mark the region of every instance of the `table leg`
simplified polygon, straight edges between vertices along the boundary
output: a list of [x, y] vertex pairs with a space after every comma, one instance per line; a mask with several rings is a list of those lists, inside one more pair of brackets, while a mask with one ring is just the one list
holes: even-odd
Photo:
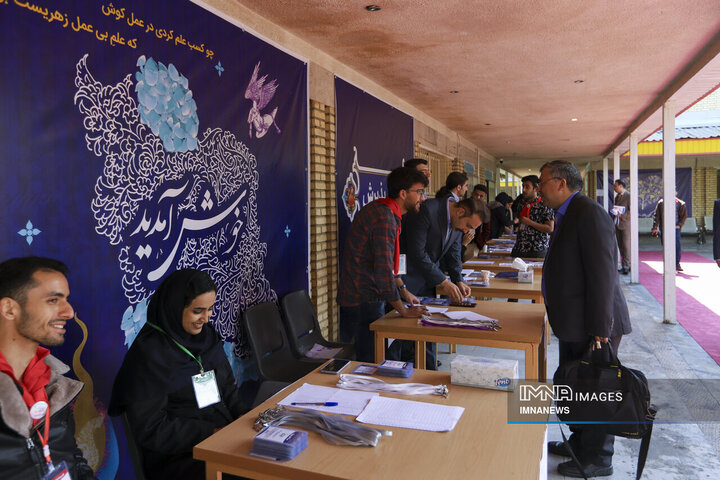
[[535, 344], [526, 344], [525, 350], [525, 379], [529, 381], [537, 381], [539, 372], [538, 367], [538, 346]]
[[415, 369], [426, 369], [426, 357], [425, 352], [426, 342], [422, 341], [415, 341]]
[[218, 465], [212, 463], [206, 462], [206, 480], [222, 480], [222, 472], [219, 470]]
[[378, 364], [382, 362], [385, 358], [385, 339], [387, 338], [376, 331], [375, 334], [375, 363]]

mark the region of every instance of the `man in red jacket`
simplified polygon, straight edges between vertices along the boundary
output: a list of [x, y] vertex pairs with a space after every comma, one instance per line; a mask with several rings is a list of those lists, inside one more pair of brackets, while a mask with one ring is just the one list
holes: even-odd
[[50, 354], [41, 344], [51, 347], [63, 344], [67, 321], [74, 317], [73, 307], [68, 303], [69, 290], [66, 277], [67, 267], [59, 261], [38, 257], [12, 258], [0, 264], [0, 409], [0, 471], [3, 479], [65, 478], [60, 475], [67, 472], [73, 480], [93, 479], [95, 475], [77, 446], [74, 436], [74, 423], [70, 406], [83, 387], [81, 382], [64, 377], [69, 368]]

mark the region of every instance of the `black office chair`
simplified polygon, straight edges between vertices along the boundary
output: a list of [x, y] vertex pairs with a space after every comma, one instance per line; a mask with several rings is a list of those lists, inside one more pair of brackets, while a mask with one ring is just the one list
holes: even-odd
[[299, 290], [287, 294], [281, 299], [280, 303], [287, 332], [293, 353], [297, 356], [306, 356], [307, 352], [316, 344], [331, 348], [343, 348], [334, 357], [355, 360], [355, 349], [353, 344], [333, 342], [327, 340], [323, 337], [311, 299], [306, 290]]
[[124, 429], [132, 465], [135, 472], [135, 476], [136, 480], [146, 480], [143, 464], [143, 457], [142, 452], [136, 442], [135, 437], [127, 417], [127, 412], [123, 412], [121, 415], [122, 422]]
[[253, 409], [289, 385], [291, 384], [287, 382], [272, 381], [270, 380], [266, 380], [261, 383], [252, 405]]
[[242, 316], [253, 357], [256, 361], [260, 376], [264, 380], [270, 380], [282, 382], [294, 382], [327, 361], [323, 360], [302, 360], [294, 356], [289, 344], [279, 309], [274, 302], [265, 302], [253, 306], [247, 309]]

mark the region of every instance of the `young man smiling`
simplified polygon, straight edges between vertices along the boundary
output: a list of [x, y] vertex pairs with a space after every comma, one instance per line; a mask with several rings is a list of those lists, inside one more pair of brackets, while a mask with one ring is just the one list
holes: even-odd
[[67, 267], [59, 261], [38, 257], [22, 257], [8, 260], [0, 264], [0, 431], [0, 469], [3, 479], [45, 478], [52, 471], [55, 476], [67, 471], [73, 480], [82, 480], [94, 478], [93, 472], [77, 446], [74, 436], [74, 423], [70, 406], [83, 387], [82, 383], [62, 376], [70, 369], [39, 345], [58, 346], [63, 343], [67, 323], [75, 314], [68, 301], [69, 289], [66, 277]]

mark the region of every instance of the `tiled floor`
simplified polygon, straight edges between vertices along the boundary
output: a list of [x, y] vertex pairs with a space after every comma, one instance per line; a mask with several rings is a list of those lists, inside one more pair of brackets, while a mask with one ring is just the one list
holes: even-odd
[[[668, 420], [679, 417], [681, 423], [659, 423], [655, 425], [649, 454], [643, 478], [654, 480], [720, 479], [720, 421], [699, 421], [692, 418], [720, 418], [720, 367], [706, 354], [680, 325], [667, 325], [662, 323], [663, 313], [662, 307], [641, 284], [629, 284], [629, 276], [621, 276], [622, 286], [627, 299], [634, 331], [623, 339], [619, 355], [622, 362], [629, 367], [642, 370], [651, 382], [660, 383], [659, 387], [653, 389], [653, 402], [665, 410], [673, 412]], [[634, 477], [640, 441], [617, 437], [615, 444], [614, 471], [613, 479], [630, 479]], [[518, 351], [477, 347], [458, 346], [458, 353], [472, 355], [517, 359], [523, 376], [523, 353]], [[712, 258], [712, 237], [708, 236], [706, 245], [697, 245], [695, 237], [683, 237], [683, 249]], [[558, 341], [554, 337], [548, 352], [548, 372], [550, 377], [557, 367]], [[556, 470], [557, 464], [567, 459], [550, 455], [548, 463], [548, 479], [562, 479]], [[640, 250], [661, 250], [659, 240], [649, 237], [640, 237]], [[449, 370], [451, 358], [447, 345], [441, 344], [439, 358], [442, 363], [441, 370]], [[558, 426], [551, 425], [548, 436], [549, 440], [561, 440]], [[675, 379], [665, 383], [662, 379]]]

